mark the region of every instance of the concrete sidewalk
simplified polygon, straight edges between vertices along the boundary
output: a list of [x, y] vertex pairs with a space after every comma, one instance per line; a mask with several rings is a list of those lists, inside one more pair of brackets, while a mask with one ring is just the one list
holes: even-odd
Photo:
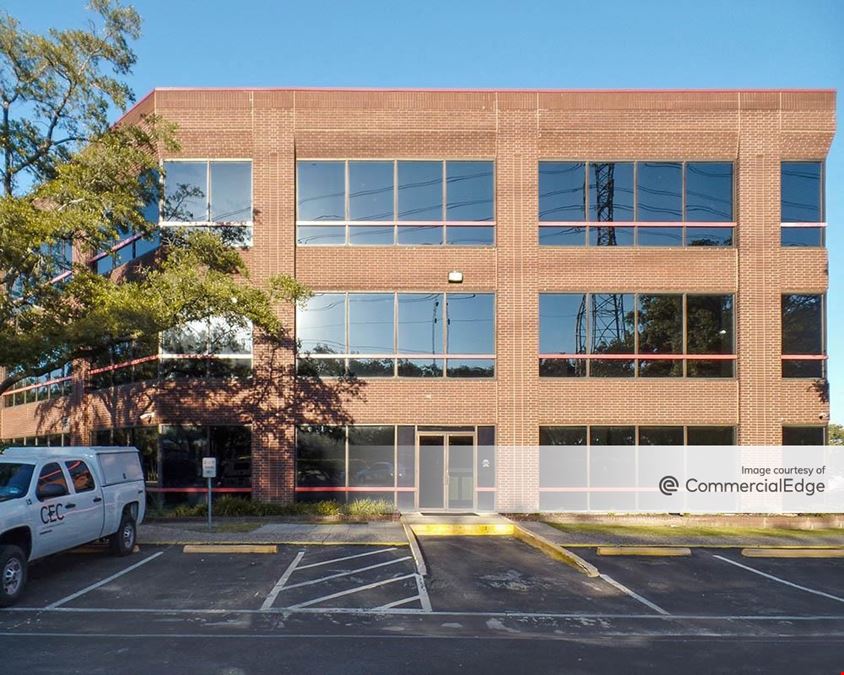
[[[233, 522], [226, 519], [216, 519], [213, 531], [209, 531], [203, 523], [191, 521], [162, 522], [158, 521], [144, 523], [138, 527], [138, 543], [150, 545], [220, 543], [257, 544], [286, 544], [307, 545], [334, 544], [407, 545], [407, 539], [401, 523], [397, 521], [380, 521], [364, 523], [348, 523], [326, 524], [316, 523], [254, 522], [254, 529], [245, 529], [252, 524], [241, 521]], [[229, 531], [232, 524], [246, 531]]]
[[692, 527], [687, 533], [681, 526], [670, 532], [649, 532], [647, 528], [625, 527], [600, 528], [595, 531], [572, 524], [568, 530], [561, 530], [543, 522], [527, 520], [518, 520], [520, 526], [563, 547], [630, 546], [737, 547], [844, 547], [844, 529], [840, 530], [840, 534], [826, 532], [822, 534], [808, 530], [794, 530], [784, 534], [780, 531], [769, 534], [760, 531], [731, 533], [727, 530], [722, 534], [702, 534], [694, 532]]

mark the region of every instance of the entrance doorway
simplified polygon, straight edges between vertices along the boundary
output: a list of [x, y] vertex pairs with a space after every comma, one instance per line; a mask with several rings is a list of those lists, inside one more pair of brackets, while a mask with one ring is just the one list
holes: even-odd
[[417, 436], [417, 458], [418, 465], [417, 508], [421, 510], [475, 510], [475, 486], [476, 434], [466, 432], [420, 432]]

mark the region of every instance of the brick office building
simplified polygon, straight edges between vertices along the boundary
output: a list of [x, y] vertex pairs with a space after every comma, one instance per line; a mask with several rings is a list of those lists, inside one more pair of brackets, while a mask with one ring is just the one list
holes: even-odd
[[[278, 500], [378, 496], [409, 508], [510, 508], [524, 499], [524, 485], [541, 488], [543, 453], [501, 449], [511, 446], [586, 444], [822, 444], [827, 420], [824, 308], [828, 279], [823, 220], [824, 161], [835, 130], [834, 91], [413, 91], [161, 89], [148, 94], [124, 119], [154, 112], [178, 124], [181, 152], [163, 159], [168, 190], [187, 183], [203, 192], [178, 219], [157, 215], [165, 227], [217, 223], [243, 228], [245, 257], [256, 282], [281, 273], [294, 275], [316, 292], [305, 308], [278, 307], [291, 332], [289, 349], [271, 348], [245, 329], [218, 342], [215, 320], [119, 354], [106, 363], [79, 365], [4, 395], [0, 436], [25, 443], [132, 443], [143, 449], [151, 488], [179, 496], [199, 488], [198, 457], [214, 453], [222, 463], [218, 489]], [[154, 250], [158, 243], [127, 235], [111, 255], [92, 261], [103, 272]]]

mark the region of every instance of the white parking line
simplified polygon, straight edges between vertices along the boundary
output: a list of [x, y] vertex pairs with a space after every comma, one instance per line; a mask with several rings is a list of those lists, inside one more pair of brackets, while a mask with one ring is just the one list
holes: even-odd
[[616, 588], [658, 613], [666, 616], [671, 615], [667, 611], [640, 595], [636, 593], [616, 580], [605, 574], [599, 574], [600, 578], [604, 580]]
[[397, 550], [396, 547], [382, 549], [334, 559], [300, 566], [297, 569], [301, 570], [308, 569], [333, 563], [359, 558]]
[[160, 551], [128, 567], [123, 570], [108, 577], [77, 592], [63, 598], [47, 606], [46, 609], [55, 609], [89, 592], [109, 583], [118, 578], [163, 555], [164, 551]]
[[405, 557], [396, 559], [362, 568], [358, 568], [353, 570], [341, 572], [316, 579], [286, 586], [283, 590], [288, 590], [320, 583], [326, 581], [367, 571], [392, 565], [411, 559], [411, 555]]
[[261, 610], [266, 610], [272, 607], [284, 585], [287, 581], [306, 552], [300, 550], [296, 556], [279, 579], [266, 598], [261, 607]]
[[416, 574], [416, 580], [420, 601], [423, 611], [428, 612], [432, 612], [432, 606], [422, 574]]
[[730, 559], [713, 553], [713, 557], [761, 576], [778, 582], [787, 586], [816, 595], [840, 602], [844, 602], [844, 598], [821, 591], [800, 585], [751, 567]]
[[393, 578], [361, 586], [310, 600], [290, 606], [286, 609], [297, 609], [307, 607], [325, 601], [367, 590], [400, 581], [416, 577], [415, 573]]
[[374, 609], [377, 611], [381, 611], [394, 608], [401, 605], [420, 600], [420, 595], [416, 595], [410, 597], [399, 600], [385, 604]]

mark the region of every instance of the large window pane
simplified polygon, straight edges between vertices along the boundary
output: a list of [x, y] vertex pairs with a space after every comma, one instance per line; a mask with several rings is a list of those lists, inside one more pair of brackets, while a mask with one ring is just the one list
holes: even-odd
[[634, 338], [635, 326], [635, 303], [633, 294], [590, 294], [590, 354], [602, 354], [619, 353], [632, 354], [635, 350]]
[[585, 221], [585, 162], [539, 162], [539, 221]]
[[345, 220], [345, 162], [313, 162], [299, 161], [297, 165], [297, 219], [305, 221]]
[[577, 354], [586, 353], [586, 296], [582, 294], [541, 294], [539, 300], [540, 328], [540, 354]]
[[203, 427], [189, 426], [165, 425], [161, 431], [160, 439], [161, 449], [162, 485], [166, 487], [183, 487], [200, 486], [205, 482], [201, 475], [201, 458], [206, 456], [207, 444], [207, 429]]
[[487, 161], [446, 161], [447, 221], [494, 221], [494, 163]]
[[390, 354], [394, 353], [393, 335], [394, 313], [394, 295], [385, 293], [375, 294], [362, 294], [354, 293], [349, 295], [349, 347], [350, 353], [372, 354]]
[[349, 165], [349, 198], [350, 220], [355, 221], [364, 220], [387, 221], [393, 221], [394, 201], [394, 162], [352, 161]]
[[682, 164], [673, 162], [639, 162], [637, 166], [637, 221], [663, 222], [681, 221], [682, 217]]
[[451, 354], [493, 354], [495, 349], [494, 344], [494, 294], [465, 294], [449, 293], [447, 297], [447, 351]]
[[301, 487], [345, 487], [345, 431], [344, 427], [326, 426], [301, 426], [297, 428], [296, 441], [296, 484]]
[[318, 294], [311, 297], [307, 302], [304, 308], [297, 309], [297, 335], [302, 351], [320, 354], [346, 353], [345, 308], [345, 299], [343, 294]]
[[443, 354], [443, 294], [398, 294], [398, 353], [403, 354]]
[[691, 426], [687, 428], [687, 445], [735, 445], [735, 427], [702, 426], [698, 427]]
[[395, 428], [391, 426], [349, 426], [348, 433], [349, 452], [348, 460], [349, 486], [391, 487], [395, 485]]
[[781, 246], [794, 247], [822, 247], [824, 244], [824, 228], [820, 227], [791, 227], [783, 226], [781, 229]]
[[251, 162], [210, 162], [211, 180], [211, 221], [216, 222], [247, 222], [252, 221]]
[[732, 354], [734, 350], [733, 327], [733, 299], [731, 295], [687, 295], [687, 354]]
[[206, 352], [208, 344], [208, 331], [209, 325], [207, 320], [196, 320], [166, 331], [162, 333], [161, 342], [161, 352], [167, 354], [201, 354]]
[[639, 427], [639, 445], [683, 445], [684, 441], [683, 426], [667, 426], [665, 427]]
[[244, 426], [210, 426], [209, 431], [209, 456], [217, 458], [218, 476], [214, 484], [219, 487], [244, 488], [251, 487], [251, 430]]
[[782, 428], [782, 445], [826, 445], [826, 428], [818, 426], [791, 426]]
[[252, 355], [252, 326], [250, 321], [240, 325], [221, 317], [212, 317], [208, 320], [209, 328], [208, 352], [216, 354], [229, 354]]
[[782, 354], [818, 355], [824, 353], [823, 326], [823, 295], [798, 295], [782, 295]]
[[586, 445], [587, 439], [587, 428], [584, 426], [569, 426], [551, 427], [541, 426], [539, 429], [539, 441], [540, 445]]
[[589, 163], [589, 220], [595, 222], [634, 221], [634, 171], [632, 162], [617, 163]]
[[635, 445], [635, 428], [632, 426], [592, 426], [590, 429], [590, 445]]
[[550, 226], [546, 225], [539, 227], [539, 244], [542, 246], [576, 246], [581, 247], [586, 245], [586, 226]]
[[194, 221], [207, 221], [209, 217], [208, 211], [207, 178], [207, 162], [172, 162], [164, 162], [165, 176], [165, 207], [163, 215], [165, 221], [189, 222]]
[[781, 221], [798, 223], [803, 222], [823, 222], [822, 187], [822, 164], [818, 162], [783, 162], [781, 170]]
[[[398, 161], [398, 219], [402, 221], [443, 221], [443, 163], [428, 161]], [[416, 243], [414, 242], [401, 242], [401, 235], [399, 243]]]
[[683, 353], [682, 295], [639, 295], [638, 320], [639, 342], [639, 354], [679, 354]]
[[733, 164], [726, 162], [721, 163], [709, 162], [688, 162], [686, 166], [686, 221], [709, 222], [733, 222]]

